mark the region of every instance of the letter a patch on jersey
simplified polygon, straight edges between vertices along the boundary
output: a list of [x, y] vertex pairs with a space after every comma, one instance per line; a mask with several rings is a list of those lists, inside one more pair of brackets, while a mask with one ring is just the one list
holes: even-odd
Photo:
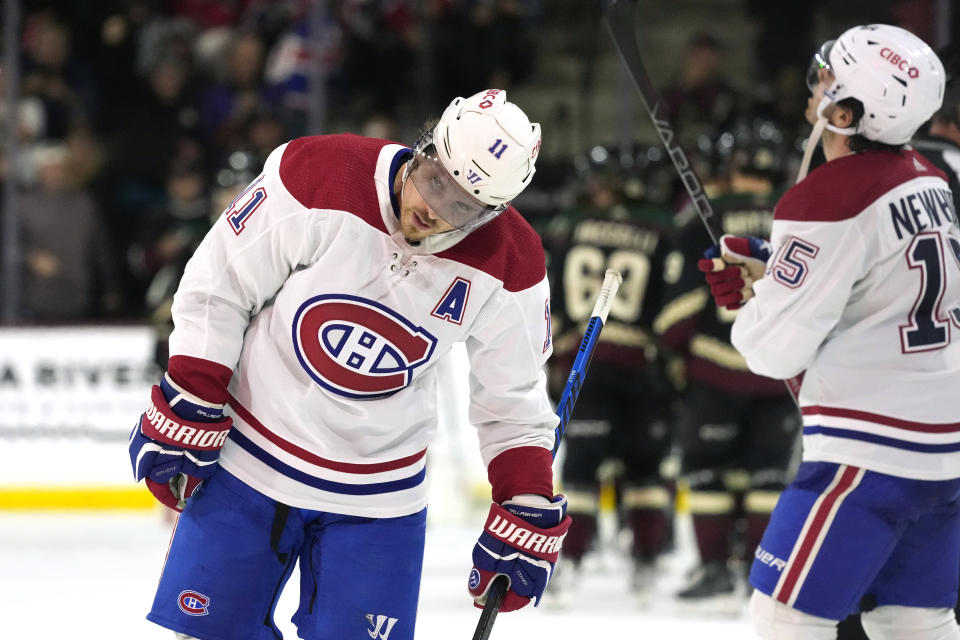
[[458, 276], [444, 294], [430, 315], [438, 318], [443, 319], [461, 326], [468, 299], [471, 285], [470, 281]]

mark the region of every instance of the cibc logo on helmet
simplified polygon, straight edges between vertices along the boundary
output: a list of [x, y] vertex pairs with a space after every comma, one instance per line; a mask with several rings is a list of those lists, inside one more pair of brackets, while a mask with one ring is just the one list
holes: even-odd
[[503, 90], [500, 89], [491, 89], [487, 90], [478, 106], [482, 109], [487, 109], [494, 105], [493, 99]]
[[887, 60], [894, 65], [900, 70], [906, 72], [911, 79], [916, 79], [919, 75], [919, 70], [914, 66], [909, 66], [909, 61], [898, 54], [888, 47], [883, 47], [880, 52], [881, 57]]

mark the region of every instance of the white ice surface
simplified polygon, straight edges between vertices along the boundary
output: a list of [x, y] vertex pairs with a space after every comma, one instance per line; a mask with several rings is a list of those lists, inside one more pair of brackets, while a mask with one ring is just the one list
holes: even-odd
[[[170, 640], [173, 634], [145, 620], [168, 543], [169, 527], [157, 514], [24, 515], [0, 513], [0, 637], [11, 640]], [[627, 587], [628, 572], [616, 553], [598, 554], [584, 571], [570, 606], [532, 608], [499, 616], [490, 640], [537, 639], [543, 640], [629, 638], [684, 640], [741, 640], [754, 638], [742, 607], [724, 618], [681, 610], [670, 596], [693, 561], [687, 533], [682, 532], [678, 551], [665, 558], [654, 594], [643, 605]], [[471, 606], [465, 590], [471, 548], [478, 532], [474, 528], [452, 525], [431, 525], [428, 534], [417, 634], [418, 640], [452, 640], [472, 638], [479, 612]], [[277, 622], [287, 639], [297, 638], [289, 619], [295, 605], [297, 578], [292, 578], [278, 607]]]

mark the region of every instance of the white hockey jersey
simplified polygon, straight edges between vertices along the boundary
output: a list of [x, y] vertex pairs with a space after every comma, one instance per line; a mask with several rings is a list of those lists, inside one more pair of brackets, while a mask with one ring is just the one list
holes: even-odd
[[764, 277], [754, 285], [755, 296], [738, 313], [731, 340], [757, 374], [786, 379], [805, 371], [799, 397], [803, 418], [803, 460], [848, 464], [900, 477], [933, 480], [960, 478], [960, 240], [952, 197], [942, 173], [918, 153], [910, 149], [902, 154], [869, 152], [846, 156], [822, 165], [784, 195], [776, 207], [771, 241], [774, 249]]
[[[513, 208], [466, 236], [457, 232], [436, 237], [447, 247], [431, 255], [405, 242], [399, 230], [392, 180], [411, 152], [401, 145], [350, 135], [306, 137], [284, 144], [270, 155], [262, 173], [218, 220], [188, 264], [173, 304], [175, 329], [170, 339], [170, 373], [178, 383], [210, 401], [226, 400], [235, 425], [219, 459], [222, 467], [265, 495], [294, 507], [371, 517], [395, 517], [417, 512], [426, 505], [425, 452], [437, 424], [435, 363], [458, 341], [465, 342], [471, 365], [470, 420], [478, 428], [482, 457], [489, 467], [495, 497], [527, 492], [552, 494], [551, 455], [557, 418], [547, 397], [543, 365], [551, 353], [549, 294], [542, 246], [537, 235]], [[491, 462], [506, 451], [505, 461], [495, 473]]]

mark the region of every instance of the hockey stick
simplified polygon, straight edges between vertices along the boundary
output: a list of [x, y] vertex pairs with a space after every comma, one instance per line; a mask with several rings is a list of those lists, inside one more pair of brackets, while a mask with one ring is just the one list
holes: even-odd
[[[555, 443], [551, 455], [555, 457], [581, 388], [601, 332], [622, 279], [622, 275], [618, 271], [607, 269], [598, 297], [587, 325], [576, 357], [557, 405], [557, 411], [560, 421], [555, 430]], [[499, 575], [492, 581], [485, 604], [473, 636], [473, 640], [487, 640], [491, 632], [508, 585], [507, 575]]]
[[637, 13], [638, 0], [612, 0], [604, 15], [604, 22], [624, 63], [640, 93], [645, 109], [651, 118], [659, 136], [679, 175], [713, 243], [717, 244], [721, 234], [711, 204], [703, 189], [702, 183], [692, 166], [676, 135], [670, 122], [659, 115], [661, 100], [643, 63], [638, 46]]
[[[639, 91], [643, 104], [657, 131], [658, 135], [680, 176], [690, 198], [714, 245], [718, 245], [718, 240], [722, 233], [700, 179], [693, 168], [670, 122], [659, 114], [661, 99], [643, 63], [638, 44], [637, 0], [612, 0], [604, 15], [604, 22], [625, 65]], [[787, 389], [795, 403], [799, 406], [798, 397], [802, 375], [784, 381]]]

